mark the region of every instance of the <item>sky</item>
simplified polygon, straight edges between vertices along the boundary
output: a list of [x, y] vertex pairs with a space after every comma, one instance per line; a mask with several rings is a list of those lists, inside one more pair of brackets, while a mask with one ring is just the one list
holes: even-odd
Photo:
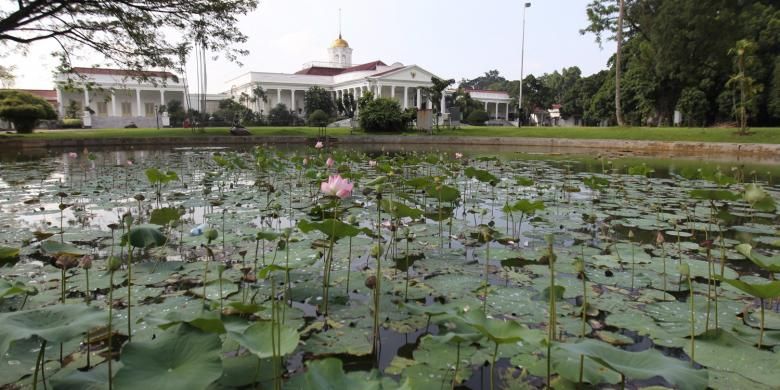
[[[310, 61], [325, 61], [328, 47], [339, 34], [339, 9], [342, 9], [342, 34], [353, 50], [353, 64], [381, 60], [388, 64], [400, 62], [406, 65], [416, 64], [443, 78], [475, 78], [494, 68], [507, 78], [513, 80], [520, 77], [523, 0], [517, 0], [274, 0], [262, 0], [254, 13], [239, 17], [240, 28], [250, 39], [242, 46], [250, 51], [249, 55], [240, 59], [244, 66], [221, 59], [210, 59], [208, 65], [208, 93], [224, 92], [226, 81], [248, 71], [293, 73]], [[580, 35], [579, 30], [587, 25], [585, 9], [590, 0], [531, 0], [532, 6], [526, 10], [524, 74], [540, 75], [576, 65], [586, 76], [605, 68], [608, 59], [614, 51], [614, 42], [608, 42], [601, 48], [596, 44], [592, 35]], [[14, 53], [0, 58], [0, 64], [17, 66], [15, 87], [29, 89], [52, 89], [56, 60], [49, 54], [56, 49], [54, 42], [40, 42], [30, 46], [26, 54]], [[82, 56], [74, 61], [74, 66], [91, 66], [101, 63], [102, 59]], [[190, 78], [195, 79], [194, 61], [187, 71]]]

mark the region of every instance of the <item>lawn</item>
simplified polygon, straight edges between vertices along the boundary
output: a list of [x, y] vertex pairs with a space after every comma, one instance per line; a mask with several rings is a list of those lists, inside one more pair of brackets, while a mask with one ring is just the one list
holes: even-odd
[[[579, 127], [568, 128], [534, 127], [515, 128], [511, 127], [466, 127], [455, 130], [443, 129], [436, 134], [443, 136], [525, 137], [544, 138], [639, 140], [670, 141], [719, 142], [780, 144], [780, 128], [753, 128], [750, 136], [738, 136], [735, 129], [727, 128], [670, 128], [628, 127], [623, 128]], [[73, 130], [39, 130], [30, 135], [0, 134], [0, 142], [4, 139], [70, 139], [115, 138], [172, 137], [183, 137], [188, 138], [210, 136], [228, 135], [228, 128], [208, 128], [202, 133], [195, 133], [191, 129], [169, 128], [158, 130], [151, 127], [141, 129], [95, 129]], [[312, 127], [256, 127], [248, 129], [255, 136], [295, 136], [316, 137], [319, 129]], [[342, 137], [351, 135], [349, 128], [330, 128], [326, 131], [329, 136]], [[426, 133], [414, 132], [405, 132], [403, 136], [412, 136]], [[354, 135], [366, 135], [363, 131], [356, 130]]]

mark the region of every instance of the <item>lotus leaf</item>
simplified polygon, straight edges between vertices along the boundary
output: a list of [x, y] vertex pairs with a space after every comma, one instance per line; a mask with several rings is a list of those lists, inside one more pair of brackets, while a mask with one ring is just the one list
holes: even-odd
[[12, 342], [27, 339], [34, 336], [44, 339], [52, 343], [60, 343], [68, 341], [79, 336], [92, 328], [103, 324], [106, 320], [104, 312], [93, 306], [88, 306], [80, 304], [63, 304], [41, 308], [5, 313], [0, 313], [0, 356], [6, 352]]

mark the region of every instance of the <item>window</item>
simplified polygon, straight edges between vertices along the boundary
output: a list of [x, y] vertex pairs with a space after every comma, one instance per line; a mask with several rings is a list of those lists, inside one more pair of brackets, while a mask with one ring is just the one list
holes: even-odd
[[131, 110], [131, 103], [129, 102], [122, 102], [121, 105], [122, 117], [129, 117], [132, 115]]
[[145, 116], [148, 117], [154, 117], [155, 115], [155, 107], [154, 103], [146, 103], [144, 104], [145, 108]]
[[103, 117], [104, 117], [108, 116], [107, 103], [105, 102], [97, 102], [97, 112], [98, 116]]

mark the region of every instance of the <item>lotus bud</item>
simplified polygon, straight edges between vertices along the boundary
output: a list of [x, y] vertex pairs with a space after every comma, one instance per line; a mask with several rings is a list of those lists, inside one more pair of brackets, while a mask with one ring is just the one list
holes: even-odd
[[377, 280], [376, 276], [372, 275], [366, 279], [364, 283], [366, 287], [370, 289], [370, 290], [374, 290], [376, 286]]
[[656, 237], [656, 244], [660, 246], [661, 245], [663, 245], [665, 241], [663, 233], [660, 231], [658, 231]]
[[140, 202], [145, 200], [145, 196], [142, 194], [136, 194], [134, 197], [135, 200]]
[[108, 260], [107, 265], [109, 271], [112, 272], [119, 270], [122, 264], [121, 260], [120, 260], [116, 257], [111, 256]]
[[376, 244], [372, 246], [371, 249], [370, 253], [372, 257], [379, 258], [380, 254], [380, 246], [377, 244]]
[[633, 230], [629, 230], [628, 235], [628, 237], [630, 240], [634, 238], [635, 237], [634, 232]]
[[687, 263], [683, 263], [678, 266], [678, 271], [681, 275], [686, 277], [686, 278], [690, 276], [690, 268], [688, 264]]
[[55, 262], [55, 264], [61, 268], [68, 269], [72, 268], [78, 265], [78, 261], [72, 256], [68, 255], [60, 255]]
[[219, 234], [217, 230], [213, 229], [209, 229], [205, 232], [205, 236], [208, 241], [209, 245], [213, 240], [215, 240], [218, 238]]
[[576, 258], [573, 263], [575, 270], [578, 274], [583, 274], [585, 270], [584, 260], [580, 258]]
[[79, 266], [84, 269], [91, 269], [93, 260], [93, 256], [89, 255], [82, 257], [79, 263]]

